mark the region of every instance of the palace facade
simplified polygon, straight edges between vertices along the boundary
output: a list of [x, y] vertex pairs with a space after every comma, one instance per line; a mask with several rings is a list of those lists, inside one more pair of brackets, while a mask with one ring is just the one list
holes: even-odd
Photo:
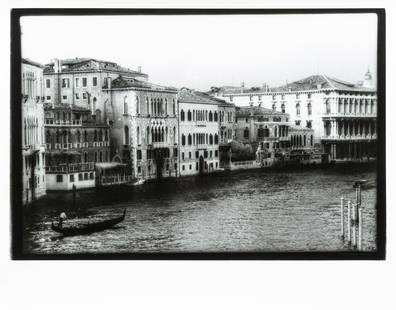
[[377, 97], [371, 74], [369, 71], [365, 74], [364, 81], [356, 84], [343, 81], [323, 75], [315, 75], [280, 87], [270, 88], [266, 85], [262, 87], [247, 89], [243, 85], [239, 87], [227, 87], [219, 88], [212, 92], [214, 96], [221, 98], [240, 106], [261, 106], [290, 115], [290, 120], [298, 127], [312, 128], [314, 132], [314, 147], [320, 147], [331, 156], [332, 161], [357, 160], [375, 157], [377, 105]]
[[75, 58], [71, 59], [55, 59], [44, 67], [44, 94], [46, 103], [63, 104], [72, 104], [90, 110], [92, 116], [102, 122], [106, 122], [109, 116], [107, 113], [109, 103], [107, 96], [103, 96], [102, 90], [107, 84], [107, 78], [115, 79], [119, 76], [127, 78], [132, 78], [142, 81], [147, 81], [149, 75], [142, 73], [140, 67], [135, 70], [125, 68], [113, 62], [93, 59], [94, 58]]
[[290, 138], [289, 134], [290, 128], [289, 116], [288, 114], [261, 107], [253, 106], [247, 107], [236, 107], [236, 140], [244, 143], [248, 143], [252, 145], [254, 150], [260, 152], [260, 160], [264, 166], [271, 165], [275, 159], [280, 157], [285, 156], [290, 147]]
[[95, 164], [110, 161], [110, 134], [108, 125], [99, 123], [99, 121], [94, 119], [90, 110], [70, 104], [47, 104], [45, 110], [45, 130], [46, 152], [46, 184], [48, 190], [71, 190], [74, 185], [77, 189], [93, 187], [99, 182], [96, 179], [96, 169]]
[[211, 172], [219, 169], [219, 102], [206, 94], [194, 91], [183, 87], [178, 93], [179, 115], [179, 132], [180, 136], [179, 140], [180, 150], [180, 175], [193, 175]]
[[132, 177], [140, 179], [149, 179], [167, 177], [175, 177], [179, 176], [178, 151], [179, 144], [177, 92], [175, 88], [160, 86], [132, 78], [125, 78], [120, 76], [115, 79], [108, 77], [106, 85], [103, 89], [103, 96], [108, 104], [108, 119], [111, 129], [111, 160], [128, 164], [132, 170]]
[[22, 202], [26, 204], [46, 194], [45, 160], [44, 131], [43, 87], [43, 66], [27, 59], [22, 59], [21, 68], [22, 83], [21, 87], [22, 97], [22, 153], [23, 161], [22, 165], [23, 185]]

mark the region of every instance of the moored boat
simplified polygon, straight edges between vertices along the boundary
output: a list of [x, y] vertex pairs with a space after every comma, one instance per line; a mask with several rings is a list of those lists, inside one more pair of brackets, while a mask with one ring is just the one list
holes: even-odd
[[121, 222], [125, 219], [126, 209], [124, 209], [123, 215], [118, 217], [104, 220], [95, 222], [88, 222], [79, 224], [61, 225], [56, 225], [52, 221], [51, 227], [53, 231], [60, 233], [65, 236], [81, 235], [85, 234], [89, 234], [107, 229]]

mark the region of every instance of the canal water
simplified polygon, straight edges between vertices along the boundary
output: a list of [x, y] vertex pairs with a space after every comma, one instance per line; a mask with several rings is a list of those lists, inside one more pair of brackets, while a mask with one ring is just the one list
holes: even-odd
[[[334, 167], [330, 168], [288, 171], [247, 171], [200, 177], [193, 177], [148, 184], [137, 187], [86, 190], [77, 192], [77, 206], [72, 208], [72, 193], [51, 193], [24, 212], [24, 252], [29, 253], [44, 254], [87, 253], [186, 252], [197, 252], [258, 251], [262, 252], [291, 251], [329, 251], [348, 250], [340, 238], [340, 196], [351, 200], [355, 199], [354, 181], [358, 179], [376, 179], [375, 167]], [[125, 220], [115, 228], [89, 235], [60, 238], [58, 234], [50, 229], [51, 221], [57, 218], [60, 212], [65, 212], [69, 218], [104, 217], [113, 217], [121, 214], [125, 208], [127, 211]], [[375, 251], [376, 241], [376, 188], [362, 190], [363, 220], [363, 251]]]

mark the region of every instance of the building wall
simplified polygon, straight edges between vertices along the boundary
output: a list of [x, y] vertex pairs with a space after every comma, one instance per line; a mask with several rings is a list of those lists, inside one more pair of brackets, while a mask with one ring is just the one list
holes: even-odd
[[22, 147], [23, 161], [22, 165], [23, 181], [23, 190], [22, 197], [25, 204], [33, 200], [46, 194], [45, 169], [45, 161], [44, 154], [45, 150], [44, 143], [44, 112], [42, 100], [43, 92], [43, 69], [33, 65], [22, 63], [21, 67], [22, 73], [22, 128]]
[[[153, 157], [155, 150], [162, 149], [169, 149], [169, 156], [165, 160], [162, 172], [162, 176], [178, 176], [179, 172], [178, 157], [178, 125], [177, 114], [178, 112], [176, 91], [162, 91], [151, 89], [133, 89], [118, 89], [106, 90], [112, 111], [111, 126], [111, 144], [112, 158], [131, 165], [133, 176], [137, 178], [155, 178], [157, 175], [157, 166]], [[163, 134], [159, 140], [155, 142], [154, 134], [163, 130]], [[162, 109], [157, 108], [162, 100]]]
[[[200, 173], [200, 159], [203, 172], [209, 172], [217, 170], [219, 166], [219, 109], [217, 104], [191, 103], [183, 102], [179, 102], [180, 150], [180, 175], [195, 175]], [[210, 112], [212, 116], [212, 121], [208, 120]], [[180, 115], [184, 111], [184, 120]], [[190, 111], [191, 117], [190, 121], [188, 116]], [[198, 110], [200, 114], [199, 119], [197, 115]]]
[[220, 104], [218, 107], [219, 111], [219, 130], [220, 144], [224, 144], [229, 142], [235, 138], [235, 129], [236, 129], [235, 125], [236, 111], [235, 106], [229, 105], [224, 105]]
[[79, 189], [91, 188], [95, 187], [95, 171], [88, 171], [84, 172], [71, 173], [59, 174], [47, 174], [47, 185], [49, 190], [58, 191], [65, 191], [72, 190], [74, 184], [78, 190]]

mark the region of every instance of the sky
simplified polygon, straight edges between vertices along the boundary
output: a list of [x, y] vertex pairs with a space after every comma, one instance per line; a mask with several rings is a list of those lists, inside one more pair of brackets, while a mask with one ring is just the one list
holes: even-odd
[[88, 57], [116, 62], [125, 67], [136, 69], [141, 66], [143, 72], [149, 74], [149, 82], [168, 86], [185, 87], [205, 91], [211, 87], [229, 85], [240, 86], [243, 81], [246, 87], [261, 86], [264, 82], [272, 86], [277, 86], [319, 73], [351, 82], [361, 81], [368, 68], [375, 74], [376, 68], [377, 18], [375, 14], [312, 14], [310, 15], [277, 15], [151, 16], [50, 16], [23, 17], [21, 21], [22, 31], [22, 56], [44, 64], [48, 63], [54, 58]]

